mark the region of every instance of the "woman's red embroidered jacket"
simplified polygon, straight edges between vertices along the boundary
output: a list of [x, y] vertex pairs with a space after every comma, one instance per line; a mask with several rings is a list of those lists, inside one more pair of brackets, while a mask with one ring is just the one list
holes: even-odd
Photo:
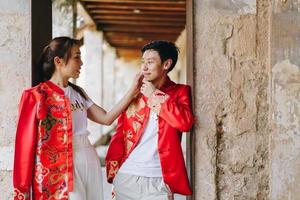
[[70, 104], [69, 99], [64, 96], [63, 90], [51, 82], [47, 81], [23, 92], [19, 107], [19, 118], [16, 135], [15, 152], [13, 177], [14, 189], [14, 199], [30, 199], [32, 190], [32, 198], [42, 200], [55, 200], [53, 199], [68, 200], [68, 191], [72, 191], [73, 186], [72, 165], [72, 126]]
[[110, 183], [112, 182], [118, 170], [131, 153], [138, 143], [140, 138], [144, 131], [149, 117], [150, 109], [156, 113], [159, 117], [158, 122], [158, 152], [159, 154], [164, 182], [169, 186], [172, 192], [187, 195], [191, 195], [191, 190], [188, 179], [181, 147], [181, 141], [182, 133], [190, 130], [194, 121], [192, 113], [190, 87], [186, 85], [176, 84], [169, 79], [168, 77], [166, 82], [160, 90], [156, 90], [151, 97], [147, 99], [144, 95], [139, 98], [128, 107], [126, 111], [122, 113], [118, 120], [118, 125], [115, 133], [111, 141], [106, 158], [107, 178]]

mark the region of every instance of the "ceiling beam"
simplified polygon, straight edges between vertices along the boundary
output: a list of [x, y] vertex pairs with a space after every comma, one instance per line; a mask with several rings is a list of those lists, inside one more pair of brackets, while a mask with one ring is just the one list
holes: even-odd
[[123, 39], [107, 39], [107, 40], [112, 46], [117, 47], [123, 46], [127, 46], [132, 48], [132, 46], [136, 46], [140, 47], [143, 46], [148, 43], [154, 40], [167, 40], [173, 42], [176, 40], [166, 39], [146, 39], [139, 41], [133, 39], [131, 40], [127, 39], [121, 40]]
[[85, 6], [88, 10], [93, 9], [103, 9], [110, 10], [108, 9], [121, 10], [132, 10], [130, 11], [136, 10], [140, 10], [140, 12], [149, 11], [173, 11], [182, 12], [186, 12], [186, 9], [184, 5], [184, 7], [168, 6], [163, 7], [155, 6], [131, 5], [132, 6], [120, 5], [108, 5], [96, 4], [94, 5], [88, 4]]
[[152, 25], [145, 26], [141, 29], [139, 25], [122, 25], [104, 24], [98, 24], [98, 29], [105, 31], [123, 32], [134, 33], [141, 33], [145, 32], [150, 33], [156, 33], [177, 34], [181, 32], [184, 28], [185, 27], [181, 27], [163, 26], [159, 26], [151, 24]]
[[135, 12], [131, 10], [104, 10], [98, 9], [96, 10], [92, 9], [88, 11], [90, 12], [89, 13], [93, 15], [104, 15], [102, 16], [109, 15], [125, 15], [132, 16], [130, 15], [141, 16], [154, 16], [158, 15], [169, 16], [186, 16], [186, 12], [181, 12], [163, 11], [164, 12], [156, 11], [142, 11], [144, 12], [139, 11], [135, 11]]
[[174, 16], [171, 18], [172, 17], [154, 16], [149, 16], [151, 17], [143, 16], [118, 16], [114, 15], [108, 16], [103, 16], [95, 15], [94, 14], [93, 19], [97, 21], [98, 20], [104, 21], [106, 20], [110, 20], [127, 21], [147, 21], [152, 22], [150, 21], [165, 22], [172, 22], [185, 23], [185, 17], [178, 17]]
[[131, 59], [140, 59], [142, 55], [141, 51], [139, 50], [141, 49], [135, 49], [117, 48], [117, 54], [121, 57]]
[[139, 27], [137, 28], [142, 29], [143, 29], [143, 26], [156, 25], [160, 26], [177, 27], [184, 27], [185, 25], [185, 23], [181, 22], [180, 23], [176, 22], [172, 22], [158, 21], [152, 21], [154, 22], [148, 21], [129, 21], [111, 20], [95, 20], [96, 22], [97, 23], [101, 25], [110, 24], [127, 25], [138, 25]]
[[138, 49], [138, 50], [142, 48], [146, 43], [147, 45], [147, 42], [143, 43], [136, 43], [130, 44], [126, 43], [124, 44], [114, 43], [110, 42], [111, 46], [115, 47], [116, 48], [131, 49]]
[[172, 36], [178, 36], [178, 32], [176, 33], [161, 33], [153, 32], [155, 33], [143, 32], [123, 32], [109, 31], [105, 31], [105, 35], [109, 37], [112, 37], [116, 36], [118, 37], [127, 36], [129, 35], [133, 37], [138, 37], [142, 36], [147, 37], [159, 36], [163, 37], [168, 36], [174, 37]]
[[176, 1], [168, 0], [164, 0], [158, 1], [160, 0], [155, 1], [151, 0], [116, 0], [81, 0], [81, 2], [91, 3], [112, 4], [136, 4], [153, 5], [186, 5], [186, 2], [182, 0]]
[[174, 35], [176, 34], [155, 34], [143, 33], [145, 34], [137, 33], [133, 34], [123, 33], [107, 32], [103, 33], [105, 34], [106, 38], [111, 39], [133, 39], [137, 40], [142, 39], [147, 39], [151, 40], [158, 39], [162, 39], [173, 40], [177, 38], [178, 36], [178, 34]]
[[153, 37], [147, 37], [149, 38], [143, 37], [132, 38], [128, 37], [127, 38], [125, 37], [118, 38], [116, 37], [105, 37], [107, 41], [114, 43], [125, 43], [123, 44], [130, 43], [140, 43], [144, 44], [150, 42], [148, 41], [159, 40], [163, 40], [172, 41], [172, 42], [176, 41], [177, 37], [161, 37], [155, 36], [157, 37], [151, 36]]

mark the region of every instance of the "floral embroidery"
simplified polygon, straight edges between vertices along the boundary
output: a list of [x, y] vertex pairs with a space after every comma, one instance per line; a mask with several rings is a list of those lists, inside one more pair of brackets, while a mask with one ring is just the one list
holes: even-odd
[[68, 196], [67, 187], [61, 187], [57, 189], [54, 194], [51, 195], [49, 199], [61, 200], [62, 199], [68, 199]]
[[52, 174], [51, 175], [49, 179], [49, 183], [53, 185], [59, 183], [66, 183], [67, 181], [67, 175], [59, 172]]
[[125, 133], [124, 131], [125, 141], [125, 153], [128, 154], [130, 152], [131, 148], [133, 145], [134, 144], [133, 139], [133, 135], [132, 131], [126, 131]]
[[52, 116], [48, 114], [47, 114], [46, 118], [41, 122], [41, 124], [47, 131], [51, 130], [52, 127], [56, 124], [57, 120]]
[[119, 162], [117, 161], [111, 161], [109, 162], [109, 166], [108, 179], [109, 179], [115, 176], [119, 168]]
[[45, 144], [43, 147], [44, 154], [47, 155], [48, 158], [51, 163], [56, 163], [59, 158], [60, 154], [55, 146]]
[[133, 128], [135, 133], [137, 133], [141, 127], [142, 126], [140, 122], [134, 121], [132, 123]]
[[36, 172], [35, 175], [35, 179], [38, 183], [42, 183], [42, 182], [44, 179], [49, 173], [49, 169], [44, 167], [41, 163], [37, 163], [35, 168]]
[[67, 136], [68, 138], [67, 133], [63, 133], [62, 135], [58, 136], [58, 140], [64, 144], [67, 142]]
[[24, 200], [28, 198], [29, 196], [29, 194], [27, 192], [23, 193], [19, 190], [16, 188], [14, 188], [14, 199], [20, 200]]
[[155, 91], [148, 100], [148, 105], [152, 111], [158, 115], [159, 115], [161, 107], [161, 104], [165, 102], [169, 97], [169, 95], [159, 90], [155, 90]]
[[37, 155], [41, 155], [42, 151], [42, 148], [45, 143], [50, 140], [50, 132], [45, 129], [41, 124], [41, 120], [39, 123], [38, 130], [38, 134], [37, 139], [38, 137], [37, 150]]
[[145, 114], [140, 115], [140, 114], [137, 113], [136, 116], [139, 122], [142, 124], [144, 120], [145, 116]]
[[143, 99], [141, 98], [138, 99], [138, 100], [132, 103], [131, 104], [126, 111], [126, 115], [128, 119], [129, 118], [135, 115], [140, 109], [144, 108], [146, 104], [145, 103]]

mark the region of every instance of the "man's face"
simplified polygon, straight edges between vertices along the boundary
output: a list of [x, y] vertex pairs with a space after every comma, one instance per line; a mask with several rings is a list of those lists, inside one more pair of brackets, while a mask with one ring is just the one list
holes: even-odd
[[144, 52], [142, 58], [141, 70], [145, 80], [152, 82], [154, 84], [159, 82], [163, 76], [167, 74], [166, 70], [164, 70], [160, 57], [157, 51], [149, 49]]

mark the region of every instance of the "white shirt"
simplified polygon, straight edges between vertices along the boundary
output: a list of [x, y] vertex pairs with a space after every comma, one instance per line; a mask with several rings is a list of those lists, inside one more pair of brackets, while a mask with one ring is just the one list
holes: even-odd
[[88, 98], [87, 100], [85, 99], [77, 92], [70, 86], [68, 86], [65, 88], [61, 87], [64, 91], [66, 97], [67, 96], [70, 100], [72, 115], [72, 127], [73, 135], [79, 135], [88, 134], [87, 127], [87, 109], [93, 105], [93, 102]]
[[159, 156], [158, 151], [158, 118], [156, 114], [151, 111], [150, 114], [149, 120], [146, 127], [144, 132], [139, 142], [135, 148], [123, 164], [119, 170], [119, 172], [140, 176], [149, 177], [162, 177], [162, 173]]

